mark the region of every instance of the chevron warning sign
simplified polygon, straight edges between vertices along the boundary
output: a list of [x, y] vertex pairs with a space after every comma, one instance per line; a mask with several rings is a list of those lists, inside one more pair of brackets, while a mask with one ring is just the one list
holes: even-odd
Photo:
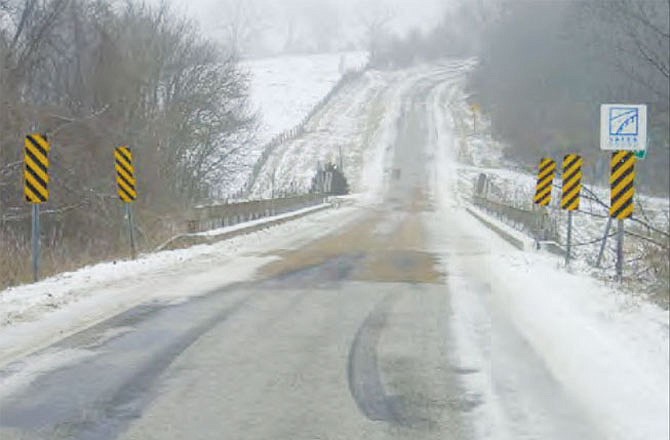
[[610, 217], [621, 220], [632, 217], [634, 209], [633, 199], [635, 192], [634, 184], [636, 157], [633, 151], [616, 151], [612, 153], [610, 182], [611, 188], [611, 196]]
[[34, 204], [40, 204], [48, 201], [49, 197], [48, 182], [49, 184], [49, 176], [48, 172], [49, 164], [48, 154], [50, 150], [50, 145], [47, 139], [46, 135], [33, 133], [26, 136], [25, 143], [24, 192], [25, 197], [28, 202]]
[[123, 146], [115, 149], [115, 167], [117, 175], [117, 184], [119, 197], [124, 202], [129, 203], [135, 201], [137, 197], [136, 181], [135, 177], [134, 168], [132, 164], [132, 153], [128, 146]]
[[543, 206], [548, 206], [551, 201], [553, 182], [556, 172], [556, 162], [549, 158], [543, 158], [540, 163], [535, 197], [534, 198], [534, 203]]
[[562, 193], [561, 208], [570, 211], [575, 211], [579, 209], [583, 174], [582, 170], [583, 164], [583, 158], [576, 154], [569, 154], [564, 157], [563, 164], [562, 189]]

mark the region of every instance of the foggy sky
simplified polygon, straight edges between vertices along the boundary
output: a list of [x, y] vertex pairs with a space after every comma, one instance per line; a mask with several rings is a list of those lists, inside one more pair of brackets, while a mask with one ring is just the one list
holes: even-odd
[[[337, 37], [352, 43], [360, 43], [364, 33], [361, 23], [365, 14], [369, 15], [371, 10], [382, 10], [391, 9], [394, 17], [389, 27], [394, 33], [403, 34], [415, 27], [427, 30], [437, 24], [449, 0], [254, 0], [258, 12], [265, 20], [262, 39], [276, 39], [274, 33], [285, 32], [288, 15], [297, 16], [298, 25], [307, 26], [303, 14], [306, 10], [318, 12], [319, 8], [337, 10], [338, 21], [341, 34]], [[237, 0], [169, 0], [178, 11], [183, 11], [197, 20], [208, 35], [217, 38], [222, 38], [224, 23], [228, 18], [225, 12], [226, 4]], [[308, 26], [315, 26], [312, 22]]]

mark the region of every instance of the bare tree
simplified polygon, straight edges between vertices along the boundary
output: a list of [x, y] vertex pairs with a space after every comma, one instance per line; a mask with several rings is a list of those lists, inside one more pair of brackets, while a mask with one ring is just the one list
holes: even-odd
[[670, 0], [591, 0], [582, 3], [580, 14], [590, 36], [593, 40], [603, 60], [614, 65], [622, 74], [656, 94], [667, 104], [670, 97]]
[[373, 63], [379, 58], [380, 52], [384, 51], [384, 46], [388, 44], [390, 39], [390, 25], [396, 16], [395, 10], [391, 6], [382, 4], [381, 2], [372, 2], [364, 5], [361, 10], [360, 15], [360, 21], [364, 29], [364, 37], [369, 53], [369, 58]]
[[254, 39], [258, 39], [261, 32], [268, 27], [266, 21], [267, 17], [259, 11], [262, 9], [256, 0], [225, 0], [221, 5], [222, 25], [228, 41], [227, 42], [231, 49], [237, 54], [243, 54], [248, 50], [254, 41]]
[[[0, 208], [0, 241], [14, 245], [23, 253], [26, 232], [22, 223], [7, 219], [20, 219], [29, 209], [22, 196], [23, 137], [32, 130], [46, 131], [53, 146], [50, 155], [51, 196], [46, 211], [47, 256], [55, 256], [54, 252], [69, 253], [78, 257], [56, 259], [52, 261], [71, 261], [75, 265], [117, 255], [119, 245], [116, 235], [121, 220], [114, 182], [113, 147], [129, 144], [135, 153], [140, 195], [137, 205], [140, 222], [150, 217], [159, 221], [178, 217], [185, 207], [207, 199], [220, 192], [220, 179], [233, 164], [229, 158], [242, 153], [255, 132], [255, 117], [248, 110], [248, 77], [240, 68], [236, 57], [203, 38], [193, 23], [175, 16], [165, 2], [153, 8], [135, 0], [122, 3], [110, 0], [0, 0]], [[165, 229], [151, 227], [145, 235], [160, 235]], [[0, 255], [0, 271], [5, 262]]]

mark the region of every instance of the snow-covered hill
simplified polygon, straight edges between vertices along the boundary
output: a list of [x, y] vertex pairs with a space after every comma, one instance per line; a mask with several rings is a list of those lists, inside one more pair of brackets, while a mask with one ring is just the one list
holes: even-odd
[[296, 126], [303, 120], [320, 100], [326, 96], [347, 70], [363, 68], [367, 61], [367, 52], [348, 52], [342, 53], [307, 55], [291, 55], [242, 61], [242, 68], [250, 74], [250, 89], [252, 110], [258, 113], [260, 126], [256, 141], [242, 152], [234, 159], [238, 164], [234, 173], [225, 184], [226, 188], [222, 193], [231, 193], [242, 187], [246, 181], [253, 166], [261, 154], [266, 143], [275, 136]]
[[297, 125], [309, 112], [332, 88], [346, 70], [361, 68], [367, 62], [367, 54], [363, 51], [346, 53], [307, 55], [296, 55], [257, 59], [244, 61], [241, 66], [251, 73], [251, 98], [253, 107], [261, 114], [261, 129], [259, 133], [259, 141], [263, 143], [268, 141], [274, 136]]

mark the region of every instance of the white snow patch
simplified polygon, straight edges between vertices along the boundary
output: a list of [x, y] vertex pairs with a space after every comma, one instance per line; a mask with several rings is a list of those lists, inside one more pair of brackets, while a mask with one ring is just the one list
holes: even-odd
[[321, 210], [330, 205], [325, 203], [304, 208], [294, 211], [273, 216], [250, 221], [230, 226], [210, 230], [198, 233], [192, 234], [191, 235], [212, 237], [243, 230], [268, 223], [273, 221], [282, 220], [288, 220], [296, 217], [300, 217], [313, 212]]
[[262, 153], [268, 141], [280, 134], [297, 127], [310, 112], [331, 90], [347, 70], [360, 69], [367, 63], [367, 52], [344, 52], [340, 53], [304, 55], [289, 55], [248, 60], [242, 62], [241, 67], [250, 73], [250, 99], [252, 110], [258, 113], [260, 125], [256, 140], [232, 160], [236, 163], [237, 172], [226, 183], [232, 192], [242, 187], [248, 178], [252, 168]]
[[241, 63], [242, 67], [251, 73], [250, 92], [252, 106], [259, 111], [262, 119], [259, 141], [264, 144], [274, 136], [298, 125], [309, 112], [336, 84], [344, 71], [362, 68], [367, 61], [367, 52], [350, 52], [344, 53], [284, 56], [248, 60]]

